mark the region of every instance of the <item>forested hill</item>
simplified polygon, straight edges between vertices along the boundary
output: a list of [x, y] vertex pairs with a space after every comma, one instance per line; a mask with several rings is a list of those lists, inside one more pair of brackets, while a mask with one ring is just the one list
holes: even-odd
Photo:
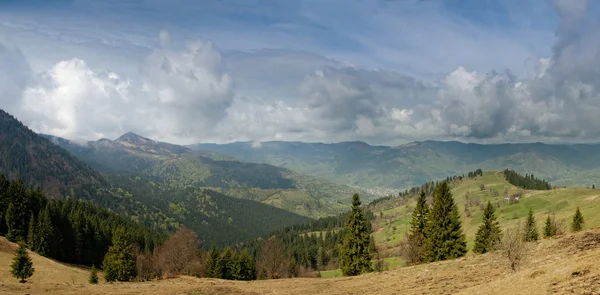
[[[171, 232], [182, 224], [202, 235], [203, 246], [208, 247], [213, 242], [218, 245], [230, 244], [257, 237], [285, 226], [310, 220], [288, 211], [254, 201], [231, 197], [217, 191], [205, 188], [188, 188], [138, 175], [116, 175], [98, 172], [48, 139], [36, 134], [7, 113], [0, 110], [0, 174], [6, 174], [10, 180], [23, 179], [26, 187], [40, 187], [47, 196], [56, 199], [85, 199], [95, 205], [112, 211], [143, 226], [162, 232]], [[146, 141], [144, 154], [154, 154], [148, 159], [185, 152], [176, 146], [165, 144], [157, 144]], [[130, 149], [138, 151], [140, 142], [132, 142], [132, 135], [127, 135], [118, 140]], [[51, 138], [55, 143], [58, 138]]]
[[0, 109], [0, 172], [10, 179], [22, 178], [27, 185], [41, 187], [48, 195], [55, 197], [67, 193], [71, 190], [78, 190], [84, 187], [95, 186], [103, 186], [107, 184], [103, 176], [88, 165], [80, 161], [63, 149], [58, 147], [46, 139], [37, 135], [12, 116]]
[[510, 169], [522, 174], [533, 174], [560, 186], [592, 186], [600, 169], [600, 144], [552, 144], [534, 143], [512, 144], [477, 144], [452, 141], [428, 141], [414, 142], [393, 147], [387, 146], [375, 146], [362, 142], [320, 143], [288, 142], [274, 141], [257, 144], [250, 142], [240, 142], [225, 144], [199, 144], [187, 146], [192, 149], [205, 150], [228, 154], [251, 162], [271, 164], [339, 183], [366, 188], [378, 188], [382, 190], [386, 188], [403, 189], [418, 185], [432, 179], [440, 179], [450, 175], [456, 175], [479, 168], [485, 171], [495, 171]]
[[212, 189], [224, 194], [243, 199], [257, 201], [305, 216], [316, 218], [334, 215], [349, 209], [345, 198], [357, 192], [367, 201], [377, 197], [362, 190], [297, 173], [288, 169], [267, 164], [245, 162], [231, 156], [210, 151], [193, 151], [185, 147], [155, 141], [132, 133], [128, 133], [115, 140], [103, 139], [82, 144], [49, 135], [44, 136], [95, 168], [108, 173], [139, 175], [171, 188], [186, 189], [190, 187]]

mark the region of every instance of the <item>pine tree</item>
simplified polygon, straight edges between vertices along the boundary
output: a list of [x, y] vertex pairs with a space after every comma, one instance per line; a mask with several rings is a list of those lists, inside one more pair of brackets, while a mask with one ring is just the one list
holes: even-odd
[[16, 225], [16, 211], [15, 207], [11, 201], [8, 205], [5, 215], [5, 220], [7, 228], [7, 233], [6, 237], [9, 241], [14, 242], [16, 242], [18, 238], [18, 233], [16, 229], [14, 228], [18, 225]]
[[465, 255], [467, 250], [465, 236], [463, 232], [459, 214], [448, 185], [445, 181], [437, 186], [434, 196], [433, 206], [428, 216], [428, 220], [426, 250], [426, 254], [427, 261], [436, 261], [457, 258]]
[[500, 241], [502, 236], [500, 227], [498, 222], [494, 213], [495, 211], [494, 207], [488, 200], [488, 204], [485, 208], [482, 223], [479, 227], [475, 239], [475, 244], [473, 250], [474, 253], [478, 253], [483, 254], [491, 251], [496, 244]]
[[97, 270], [93, 264], [92, 267], [90, 271], [90, 275], [88, 281], [91, 284], [97, 284], [99, 280]]
[[530, 209], [528, 215], [525, 226], [524, 236], [524, 240], [528, 242], [533, 241], [537, 241], [539, 238], [538, 230], [536, 224], [532, 209]]
[[226, 247], [223, 251], [223, 252], [220, 259], [221, 263], [220, 264], [221, 267], [220, 274], [219, 278], [228, 280], [232, 280], [233, 278], [233, 274], [235, 266], [234, 264], [235, 262], [233, 258], [234, 255], [229, 247]]
[[205, 276], [209, 278], [220, 278], [221, 276], [221, 266], [220, 255], [218, 250], [214, 244], [213, 244], [210, 249], [209, 256], [207, 263]]
[[369, 249], [370, 241], [370, 230], [367, 226], [367, 221], [362, 211], [360, 198], [358, 194], [354, 194], [352, 202], [352, 210], [345, 224], [346, 232], [341, 248], [341, 256], [340, 267], [344, 276], [351, 276], [358, 275], [372, 271]]
[[254, 262], [252, 258], [245, 249], [238, 256], [238, 270], [236, 274], [238, 280], [251, 280], [255, 279], [255, 267]]
[[114, 233], [112, 239], [112, 244], [109, 248], [104, 260], [103, 265], [105, 272], [109, 272], [112, 274], [106, 276], [107, 281], [129, 281], [136, 277], [137, 273], [136, 260], [135, 252], [129, 237], [123, 228], [118, 228]]
[[424, 253], [424, 249], [427, 238], [426, 232], [427, 228], [429, 209], [429, 207], [426, 202], [426, 196], [425, 191], [421, 190], [414, 210], [412, 214], [412, 219], [410, 223], [410, 227], [407, 238], [408, 238], [409, 247], [411, 247], [411, 251], [414, 251], [413, 259], [412, 263], [421, 263], [425, 261]]
[[576, 212], [573, 217], [572, 226], [572, 231], [575, 232], [581, 231], [583, 227], [584, 221], [582, 213], [580, 211], [579, 207], [577, 207]]
[[35, 220], [33, 213], [32, 213], [30, 217], [29, 227], [28, 232], [28, 240], [27, 244], [30, 250], [33, 251], [37, 251], [37, 239], [36, 241], [37, 228]]
[[33, 274], [35, 269], [33, 267], [32, 261], [29, 255], [28, 255], [26, 247], [24, 243], [19, 243], [19, 247], [14, 258], [13, 257], [13, 262], [11, 266], [11, 274], [16, 278], [20, 279], [20, 283], [25, 283], [27, 278], [31, 277]]
[[37, 245], [37, 252], [41, 255], [46, 257], [51, 256], [51, 240], [54, 234], [54, 230], [51, 219], [49, 206], [47, 204], [44, 209], [38, 216], [37, 233], [36, 237]]
[[545, 223], [544, 232], [544, 237], [548, 238], [553, 236], [556, 235], [556, 231], [551, 218], [552, 217], [548, 216]]

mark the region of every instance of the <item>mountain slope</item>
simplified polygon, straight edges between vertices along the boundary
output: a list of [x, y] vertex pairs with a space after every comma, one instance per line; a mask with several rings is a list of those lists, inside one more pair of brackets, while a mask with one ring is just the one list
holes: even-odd
[[11, 276], [9, 266], [16, 246], [0, 237], [0, 293], [7, 294], [136, 294], [235, 294], [243, 295], [270, 294], [437, 294], [597, 294], [599, 290], [598, 283], [600, 268], [597, 262], [600, 257], [600, 229], [592, 229], [583, 232], [529, 244], [528, 255], [517, 272], [512, 272], [507, 264], [507, 259], [495, 252], [448, 261], [426, 264], [394, 270], [351, 277], [333, 278], [303, 278], [253, 281], [249, 282], [198, 278], [185, 276], [169, 279], [145, 282], [115, 283], [108, 284], [102, 281], [97, 285], [87, 283], [88, 271], [74, 266], [63, 265], [32, 253], [33, 262], [36, 271], [27, 284], [21, 284]]
[[88, 165], [80, 161], [61, 148], [56, 146], [46, 139], [39, 136], [24, 126], [12, 116], [0, 109], [0, 174], [5, 174], [10, 180], [21, 176], [27, 185], [40, 187], [48, 194], [54, 197], [67, 193], [68, 189], [85, 186], [106, 184], [105, 179]]
[[600, 144], [573, 144], [569, 145], [534, 143], [524, 144], [471, 144], [456, 142], [423, 141], [411, 143], [395, 147], [371, 146], [363, 142], [346, 142], [331, 144], [292, 142], [264, 142], [259, 145], [243, 142], [224, 144], [199, 144], [188, 146], [192, 149], [198, 149], [228, 154], [248, 161], [271, 164], [339, 183], [367, 188], [394, 189], [411, 187], [433, 179], [439, 179], [447, 176], [460, 174], [480, 168], [486, 170], [495, 170], [512, 169], [522, 173], [533, 173], [548, 180], [557, 185], [567, 185], [590, 186], [600, 174]]
[[[129, 175], [125, 176], [117, 176], [97, 171], [54, 143], [59, 143], [59, 138], [39, 136], [4, 111], [0, 111], [0, 173], [7, 175], [10, 179], [23, 178], [27, 186], [40, 186], [48, 197], [59, 198], [84, 199], [104, 208], [109, 209], [148, 227], [163, 231], [170, 231], [184, 224], [202, 235], [203, 246], [208, 247], [213, 242], [219, 245], [239, 242], [264, 235], [280, 227], [308, 221], [308, 218], [261, 203], [231, 197], [213, 190], [204, 189], [190, 190], [175, 186], [166, 186], [144, 178]], [[97, 161], [109, 160], [113, 163], [124, 162], [122, 158], [110, 159], [109, 155], [123, 155], [136, 162], [130, 162], [120, 167], [129, 169], [137, 163], [141, 167], [189, 150], [181, 147], [140, 139], [143, 144], [129, 134], [118, 140], [119, 149], [106, 149], [107, 153]], [[80, 147], [77, 153], [86, 153], [89, 149], [64, 141], [74, 147]], [[144, 153], [145, 157], [130, 156], [129, 150]], [[112, 146], [115, 142], [103, 140], [95, 144]]]
[[129, 133], [113, 141], [104, 139], [83, 144], [74, 143], [64, 139], [45, 135], [54, 142], [97, 169], [110, 173], [141, 175], [168, 187], [184, 189], [188, 187], [203, 188], [210, 188], [235, 197], [257, 201], [310, 217], [320, 217], [337, 214], [348, 209], [347, 200], [357, 191], [366, 200], [373, 200], [375, 196], [364, 191], [297, 173], [288, 169], [266, 164], [243, 162], [231, 156], [210, 151], [193, 151], [189, 148], [154, 141]]

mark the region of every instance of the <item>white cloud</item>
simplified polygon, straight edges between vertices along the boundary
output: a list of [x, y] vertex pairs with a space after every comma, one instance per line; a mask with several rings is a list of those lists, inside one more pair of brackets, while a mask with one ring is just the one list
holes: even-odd
[[[373, 5], [367, 2], [343, 8], [338, 24], [323, 16], [313, 3], [306, 3], [284, 17], [259, 11], [251, 4], [244, 8], [253, 15], [263, 15], [270, 26], [244, 27], [230, 18], [223, 27], [216, 28], [211, 24], [195, 31], [174, 24], [177, 35], [158, 29], [155, 22], [148, 25], [160, 34], [151, 41], [144, 27], [148, 19], [138, 23], [122, 21], [128, 14], [115, 17], [115, 24], [93, 29], [85, 20], [77, 19], [78, 26], [67, 29], [74, 20], [62, 22], [46, 14], [41, 23], [20, 23], [16, 16], [0, 21], [0, 27], [10, 26], [26, 46], [25, 54], [11, 42], [0, 41], [0, 100], [4, 107], [37, 131], [72, 138], [115, 137], [129, 130], [153, 138], [177, 143], [284, 140], [321, 141], [365, 140], [377, 144], [393, 144], [415, 139], [457, 139], [481, 141], [565, 139], [576, 140], [597, 140], [600, 136], [600, 30], [589, 14], [587, 1], [557, 1], [555, 5], [562, 19], [551, 56], [539, 58], [536, 46], [546, 38], [546, 32], [517, 33], [516, 28], [499, 31], [467, 22], [462, 18], [448, 15], [435, 4], [418, 4], [414, 14], [391, 9], [401, 4]], [[446, 69], [448, 73], [435, 80], [424, 82], [405, 73], [434, 74]], [[205, 38], [182, 45], [181, 38], [199, 33]], [[510, 71], [487, 71], [502, 65], [516, 68], [516, 74]], [[139, 2], [157, 10], [165, 8], [160, 2]], [[122, 5], [119, 1], [96, 6], [100, 10]], [[207, 19], [199, 18], [193, 22], [219, 18], [198, 10]], [[367, 17], [364, 12], [372, 8], [380, 18]], [[28, 61], [35, 63], [40, 74], [33, 75]], [[532, 73], [520, 75], [527, 60]], [[131, 23], [118, 34], [115, 26]], [[227, 7], [215, 3], [219, 12], [229, 11]], [[77, 9], [83, 9], [92, 2], [80, 2]], [[278, 33], [269, 39], [265, 32]], [[526, 34], [532, 41], [523, 41]]]

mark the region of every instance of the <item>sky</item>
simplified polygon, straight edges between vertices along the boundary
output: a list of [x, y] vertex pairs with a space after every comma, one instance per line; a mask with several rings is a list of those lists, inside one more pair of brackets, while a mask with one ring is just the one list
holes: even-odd
[[259, 142], [275, 140], [317, 142], [363, 141], [379, 145], [397, 145], [416, 140], [451, 140], [486, 143], [515, 142], [600, 142], [600, 1], [564, 0], [187, 0], [0, 0], [0, 106], [37, 132], [78, 140], [113, 139], [129, 131], [157, 140], [181, 144], [245, 141]]

